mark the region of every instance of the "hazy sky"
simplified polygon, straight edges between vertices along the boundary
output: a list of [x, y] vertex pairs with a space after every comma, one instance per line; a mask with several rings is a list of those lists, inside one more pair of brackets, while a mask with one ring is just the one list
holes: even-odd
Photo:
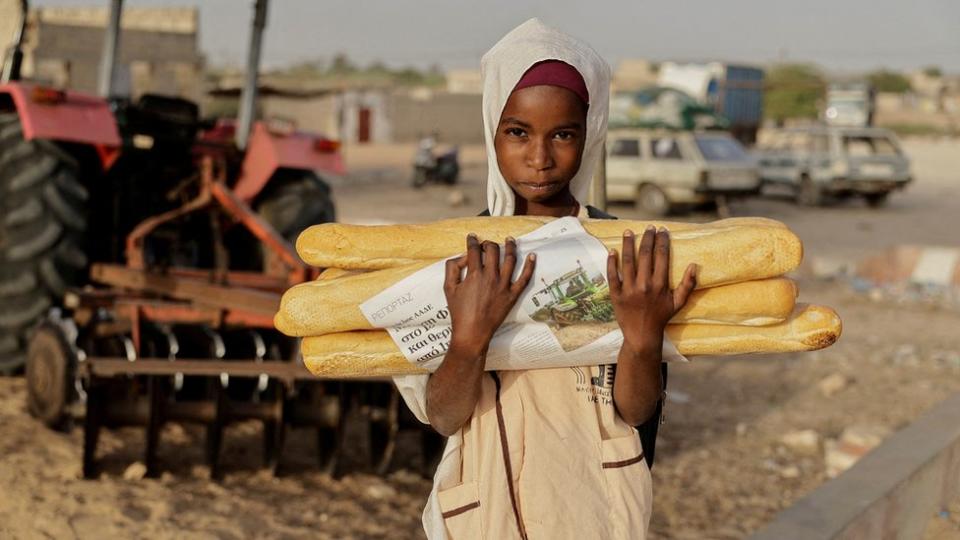
[[[952, 72], [960, 72], [960, 0], [678, 0], [640, 1], [552, 0], [530, 1], [488, 0], [272, 0], [264, 52], [265, 67], [330, 56], [340, 50], [362, 65], [378, 59], [395, 66], [410, 64], [425, 67], [435, 62], [445, 67], [477, 67], [481, 55], [506, 32], [533, 15], [587, 41], [613, 65], [621, 58], [644, 57], [657, 60], [714, 59], [763, 63], [774, 60], [813, 61], [831, 70], [848, 71], [884, 67], [907, 69], [936, 64]], [[201, 10], [201, 46], [212, 64], [243, 64], [253, 0], [126, 0], [127, 6], [199, 5]], [[39, 0], [34, 5], [108, 5], [108, 0]]]

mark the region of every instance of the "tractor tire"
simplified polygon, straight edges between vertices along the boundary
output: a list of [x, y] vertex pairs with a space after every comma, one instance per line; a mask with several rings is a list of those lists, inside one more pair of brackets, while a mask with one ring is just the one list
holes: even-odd
[[0, 114], [0, 376], [19, 373], [25, 365], [29, 332], [51, 307], [59, 305], [67, 288], [85, 282], [88, 259], [85, 249], [88, 192], [79, 179], [79, 165], [71, 156], [49, 141], [25, 140], [17, 114]]
[[335, 221], [336, 215], [330, 188], [324, 181], [313, 172], [298, 170], [281, 170], [272, 178], [254, 208], [259, 216], [272, 225], [284, 238], [293, 243], [302, 231], [311, 225]]

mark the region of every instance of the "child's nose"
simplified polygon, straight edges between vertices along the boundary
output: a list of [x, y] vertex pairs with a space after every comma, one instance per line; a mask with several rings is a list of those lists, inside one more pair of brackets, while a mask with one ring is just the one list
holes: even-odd
[[547, 141], [537, 139], [532, 141], [528, 157], [529, 166], [537, 170], [542, 170], [551, 168], [554, 164], [554, 160], [551, 147]]

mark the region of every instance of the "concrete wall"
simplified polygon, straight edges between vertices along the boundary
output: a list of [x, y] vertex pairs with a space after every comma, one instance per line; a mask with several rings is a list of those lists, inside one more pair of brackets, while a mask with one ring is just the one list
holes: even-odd
[[361, 109], [368, 109], [370, 113], [370, 139], [366, 142], [376, 143], [389, 142], [393, 141], [393, 132], [394, 120], [388, 111], [389, 95], [386, 91], [378, 89], [374, 90], [346, 90], [340, 94], [340, 110], [339, 114], [340, 126], [340, 140], [349, 143], [359, 142], [360, 120]]
[[260, 99], [258, 110], [261, 117], [289, 119], [295, 122], [299, 130], [305, 131], [337, 139], [341, 138], [339, 110], [339, 97], [335, 94], [306, 98], [282, 96], [267, 96]]
[[914, 125], [925, 125], [939, 128], [956, 130], [960, 129], [960, 94], [927, 95], [912, 93], [905, 94], [885, 93], [879, 93], [877, 97], [875, 119], [877, 125], [884, 126], [901, 124]]
[[12, 43], [15, 35], [18, 30], [20, 21], [20, 14], [18, 6], [19, 2], [15, 2], [10, 0], [0, 0], [0, 65], [2, 65], [9, 47]]
[[[121, 33], [114, 91], [118, 94], [136, 97], [147, 92], [185, 97], [196, 101], [201, 98], [204, 60], [199, 50], [197, 34], [198, 12], [196, 8], [134, 8], [125, 8], [121, 24]], [[31, 11], [24, 47], [25, 51], [23, 74], [25, 78], [52, 85], [91, 93], [96, 92], [107, 14], [106, 8], [46, 7]], [[0, 21], [8, 21], [12, 14], [0, 11]], [[7, 22], [0, 22], [0, 33], [10, 31], [2, 28]], [[10, 38], [0, 35], [0, 41]], [[10, 10], [4, 3], [0, 8]]]
[[467, 94], [439, 92], [432, 92], [428, 94], [415, 95], [400, 93], [391, 95], [388, 104], [388, 111], [392, 133], [392, 142], [411, 142], [431, 133], [437, 133], [440, 143], [449, 144], [474, 144], [483, 142], [482, 107], [482, 98], [480, 94]]
[[455, 93], [478, 94], [482, 93], [482, 79], [480, 69], [453, 69], [446, 72], [447, 91], [451, 93]]
[[773, 522], [753, 536], [751, 540], [863, 539], [896, 540], [920, 539], [932, 516], [960, 495], [960, 395], [954, 395], [889, 439], [859, 461], [852, 468], [777, 515]]
[[[359, 143], [360, 111], [365, 108], [370, 111], [370, 143], [402, 143], [415, 142], [425, 135], [436, 133], [441, 144], [475, 144], [483, 142], [481, 107], [481, 96], [477, 94], [452, 94], [447, 92], [395, 90], [377, 89], [352, 89], [305, 95], [262, 95], [258, 103], [258, 116], [262, 118], [280, 118], [293, 120], [299, 129], [336, 138], [347, 144]], [[204, 114], [235, 115], [237, 96], [211, 97], [205, 101]]]
[[[116, 93], [137, 96], [146, 92], [176, 95], [196, 100], [200, 97], [203, 60], [199, 53], [196, 34], [161, 32], [134, 29], [121, 32], [115, 87]], [[25, 65], [25, 75], [36, 80], [53, 83], [66, 83], [69, 88], [86, 92], [96, 92], [97, 82], [104, 35], [104, 29], [87, 26], [66, 26], [41, 22], [33, 31], [32, 46]]]

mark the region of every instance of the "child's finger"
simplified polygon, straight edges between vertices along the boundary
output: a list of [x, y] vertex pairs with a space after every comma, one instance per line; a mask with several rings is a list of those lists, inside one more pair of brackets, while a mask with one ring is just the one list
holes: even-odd
[[528, 284], [533, 274], [536, 261], [536, 254], [532, 253], [527, 256], [521, 273], [517, 280], [512, 284], [510, 289], [512, 294], [517, 297], [521, 294]]
[[484, 241], [481, 246], [482, 250], [484, 270], [486, 271], [495, 273], [495, 275], [499, 275], [500, 251], [499, 245], [491, 241]]
[[685, 305], [690, 295], [696, 286], [697, 278], [696, 279], [697, 268], [696, 264], [691, 263], [687, 268], [680, 284], [674, 291], [674, 308], [676, 312]]
[[516, 265], [517, 257], [517, 248], [515, 240], [511, 237], [508, 237], [505, 242], [504, 249], [504, 259], [500, 269], [500, 277], [502, 283], [508, 283], [512, 277]]
[[607, 267], [607, 278], [609, 287], [612, 295], [619, 295], [621, 290], [621, 280], [619, 275], [617, 266], [618, 258], [616, 250], [611, 249], [608, 254]]
[[661, 291], [669, 290], [670, 239], [669, 232], [664, 228], [656, 233], [654, 252], [653, 279], [652, 283], [655, 287], [659, 287]]
[[645, 231], [641, 239], [636, 265], [637, 269], [637, 277], [649, 284], [649, 280], [653, 269], [653, 250], [656, 238], [656, 230], [653, 226], [649, 226]]
[[466, 256], [467, 268], [471, 271], [480, 271], [482, 264], [482, 255], [480, 245], [477, 236], [471, 232], [467, 237], [466, 244], [467, 245]]
[[461, 282], [461, 264], [463, 257], [458, 257], [447, 260], [445, 266], [445, 275], [444, 290], [448, 295]]
[[622, 250], [621, 255], [622, 274], [624, 281], [633, 281], [636, 274], [636, 253], [635, 234], [630, 230], [624, 231]]

